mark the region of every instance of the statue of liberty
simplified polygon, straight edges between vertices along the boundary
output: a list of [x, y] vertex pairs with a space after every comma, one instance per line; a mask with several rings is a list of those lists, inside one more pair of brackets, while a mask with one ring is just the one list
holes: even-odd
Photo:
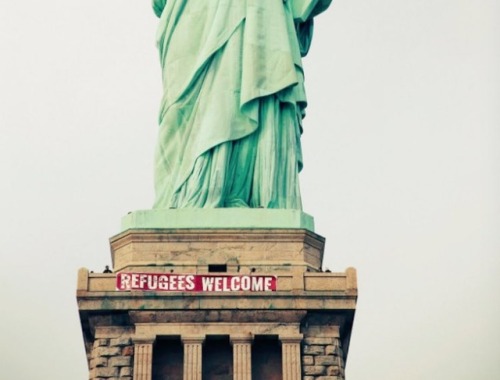
[[157, 36], [164, 90], [159, 117], [160, 130], [155, 159], [155, 186], [156, 196], [154, 209], [183, 208], [215, 208], [246, 207], [255, 208], [302, 209], [298, 175], [302, 167], [302, 159], [300, 138], [306, 103], [301, 57], [307, 53], [312, 37], [313, 17], [327, 8], [332, 0], [153, 0], [154, 11], [160, 19]]

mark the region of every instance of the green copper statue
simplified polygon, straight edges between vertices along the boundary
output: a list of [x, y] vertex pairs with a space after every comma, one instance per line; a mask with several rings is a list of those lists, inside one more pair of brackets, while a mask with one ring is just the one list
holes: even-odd
[[302, 209], [298, 177], [302, 164], [300, 137], [306, 104], [301, 57], [307, 53], [312, 37], [313, 17], [327, 8], [332, 0], [153, 0], [153, 8], [160, 21], [157, 36], [157, 41], [162, 69], [164, 94], [159, 117], [160, 130], [155, 160], [155, 182], [156, 198], [154, 208], [205, 208], [236, 207]]

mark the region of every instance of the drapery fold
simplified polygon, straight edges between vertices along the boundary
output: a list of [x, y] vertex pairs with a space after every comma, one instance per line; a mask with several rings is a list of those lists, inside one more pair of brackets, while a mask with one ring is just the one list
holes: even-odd
[[[306, 105], [301, 55], [307, 51], [312, 37], [312, 19], [299, 25], [294, 22], [289, 1], [271, 0], [153, 0], [153, 9], [160, 19], [157, 35], [157, 43], [162, 69], [164, 93], [161, 103], [159, 117], [160, 130], [155, 160], [155, 208], [185, 207], [261, 207], [300, 208], [300, 193], [298, 189], [298, 172], [301, 166], [300, 131]], [[277, 186], [275, 179], [269, 179], [273, 184], [263, 182], [263, 174], [255, 164], [261, 156], [261, 149], [273, 150], [266, 159], [269, 168], [282, 164], [294, 168], [296, 174], [288, 176], [287, 183]], [[262, 139], [263, 123], [280, 124], [271, 127], [275, 136], [272, 144]], [[270, 189], [267, 196], [258, 195], [257, 185]], [[292, 192], [296, 200], [286, 200]], [[243, 178], [240, 170], [249, 171]], [[245, 190], [237, 189], [243, 185], [247, 186]], [[265, 112], [271, 112], [271, 119]]]

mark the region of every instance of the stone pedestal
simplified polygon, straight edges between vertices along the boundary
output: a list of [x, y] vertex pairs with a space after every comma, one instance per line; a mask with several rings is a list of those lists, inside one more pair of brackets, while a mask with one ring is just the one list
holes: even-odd
[[[135, 380], [155, 380], [163, 378], [154, 372], [152, 364], [156, 354], [155, 347], [168, 347], [169, 342], [180, 342], [182, 349], [176, 357], [182, 362], [175, 365], [182, 373], [182, 380], [201, 380], [204, 366], [204, 345], [212, 344], [230, 355], [224, 368], [232, 374], [207, 375], [207, 379], [257, 380], [255, 373], [269, 373], [270, 378], [281, 378], [285, 380], [343, 379], [357, 297], [356, 271], [351, 268], [339, 273], [322, 272], [324, 239], [308, 230], [299, 228], [258, 228], [180, 229], [136, 228], [127, 230], [111, 239], [112, 258], [115, 272], [106, 274], [89, 273], [88, 269], [80, 269], [78, 276], [77, 296], [91, 379], [117, 378]], [[223, 292], [219, 293], [140, 291], [116, 291], [116, 277], [118, 272], [152, 273], [206, 274], [215, 272], [230, 275], [271, 275], [277, 277], [277, 289], [273, 292]], [[260, 347], [269, 347], [269, 355], [256, 355], [252, 353], [257, 341]], [[180, 371], [176, 369], [176, 378], [181, 379]], [[161, 341], [168, 344], [157, 345]]]

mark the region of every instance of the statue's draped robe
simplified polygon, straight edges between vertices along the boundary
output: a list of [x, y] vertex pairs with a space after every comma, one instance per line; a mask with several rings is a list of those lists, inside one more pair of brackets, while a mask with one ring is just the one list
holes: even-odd
[[306, 103], [301, 57], [308, 49], [312, 33], [312, 22], [294, 25], [289, 3], [281, 0], [153, 0], [153, 7], [160, 20], [157, 39], [162, 69], [164, 94], [159, 115], [160, 130], [155, 160], [155, 208], [211, 207], [256, 207], [301, 209], [298, 175], [302, 165], [300, 139], [301, 123]]

